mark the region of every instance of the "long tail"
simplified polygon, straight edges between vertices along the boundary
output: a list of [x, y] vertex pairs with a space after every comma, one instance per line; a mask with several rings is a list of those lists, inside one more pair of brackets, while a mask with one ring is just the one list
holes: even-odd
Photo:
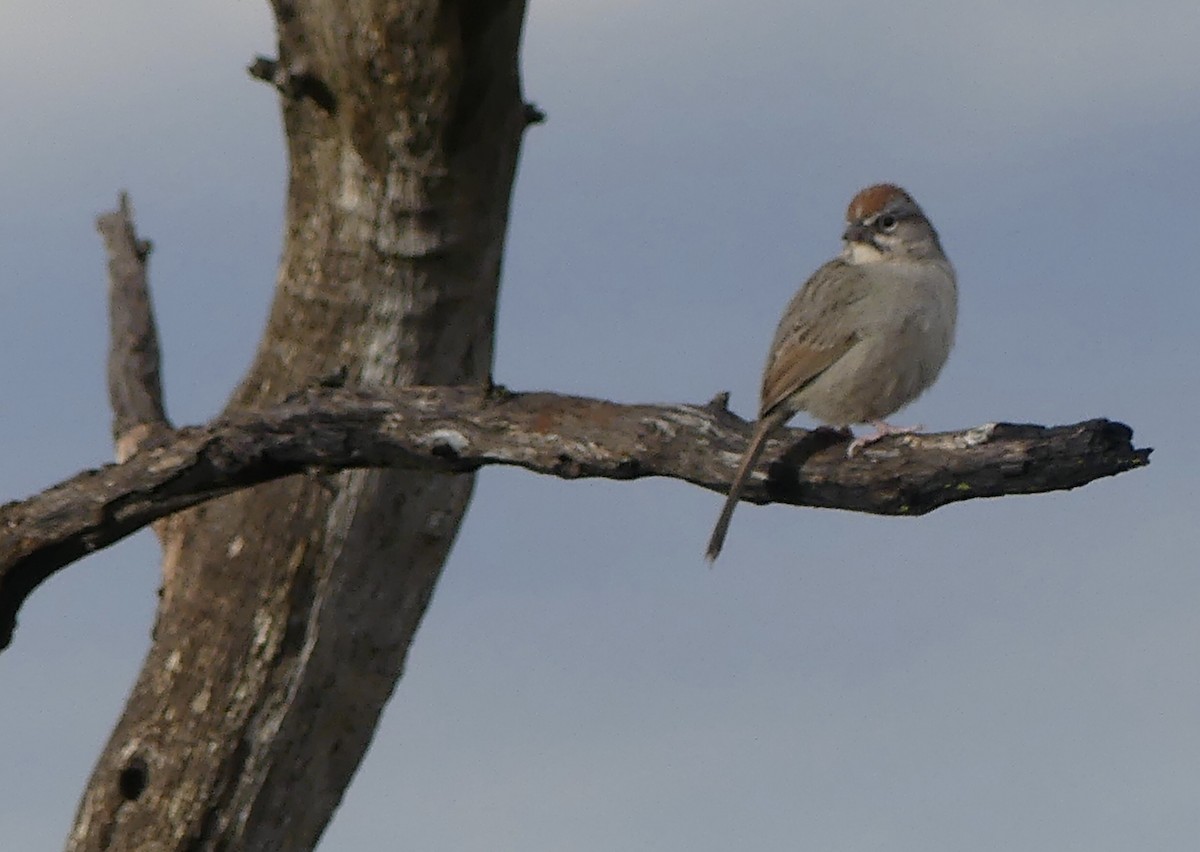
[[760, 456], [771, 433], [787, 419], [785, 412], [776, 411], [763, 416], [757, 423], [749, 444], [743, 455], [722, 510], [709, 541], [705, 557], [711, 562], [715, 561], [722, 548], [732, 516], [749, 476]]

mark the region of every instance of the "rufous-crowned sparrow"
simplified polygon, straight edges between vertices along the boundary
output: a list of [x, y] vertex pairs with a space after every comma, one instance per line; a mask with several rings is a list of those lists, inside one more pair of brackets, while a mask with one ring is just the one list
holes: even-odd
[[852, 440], [848, 454], [887, 435], [916, 432], [922, 427], [895, 427], [882, 420], [918, 397], [936, 378], [952, 347], [957, 309], [956, 276], [934, 228], [911, 196], [897, 185], [878, 184], [859, 191], [848, 206], [842, 254], [819, 268], [791, 300], [777, 328], [764, 369], [758, 420], [708, 545], [707, 558], [712, 561], [720, 553], [735, 506], [769, 436], [800, 410], [833, 427], [871, 422], [875, 433]]

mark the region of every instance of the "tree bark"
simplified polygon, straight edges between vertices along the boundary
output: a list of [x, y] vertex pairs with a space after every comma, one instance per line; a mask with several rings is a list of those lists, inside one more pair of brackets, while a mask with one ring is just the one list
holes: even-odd
[[[300, 850], [314, 847], [369, 743], [380, 713], [393, 689], [470, 496], [472, 476], [412, 471], [355, 471], [329, 476], [295, 476], [216, 500], [162, 522], [163, 586], [150, 650], [125, 708], [84, 793], [68, 844], [70, 850]], [[290, 167], [283, 252], [271, 315], [254, 363], [230, 402], [229, 411], [261, 408], [340, 370], [350, 383], [380, 386], [487, 384], [490, 371], [496, 296], [512, 180], [526, 117], [517, 68], [523, 1], [383, 0], [346, 4], [275, 0], [279, 59], [257, 62], [252, 72], [280, 88]]]
[[[594, 477], [627, 480], [650, 476], [671, 477], [725, 494], [745, 446], [750, 426], [719, 405], [631, 405], [545, 393], [515, 394], [501, 388], [411, 388], [383, 394], [351, 389], [317, 389], [266, 411], [240, 414], [209, 425], [178, 430], [122, 464], [83, 473], [28, 500], [0, 507], [0, 649], [7, 645], [20, 604], [37, 585], [71, 562], [175, 511], [250, 485], [312, 469], [329, 473], [346, 468], [377, 466], [465, 474], [490, 464], [509, 465], [567, 479]], [[915, 517], [960, 500], [1069, 489], [1148, 464], [1150, 450], [1134, 448], [1129, 427], [1103, 419], [1064, 426], [994, 424], [958, 432], [885, 438], [849, 459], [844, 454], [849, 436], [829, 430], [784, 430], [768, 444], [764, 477], [750, 479], [744, 499]]]

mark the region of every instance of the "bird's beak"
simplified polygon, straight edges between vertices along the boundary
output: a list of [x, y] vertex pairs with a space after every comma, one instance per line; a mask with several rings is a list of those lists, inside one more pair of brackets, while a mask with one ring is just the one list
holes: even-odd
[[862, 222], [853, 222], [848, 225], [843, 235], [842, 239], [847, 242], [852, 242], [868, 244], [873, 244], [872, 236], [869, 229]]

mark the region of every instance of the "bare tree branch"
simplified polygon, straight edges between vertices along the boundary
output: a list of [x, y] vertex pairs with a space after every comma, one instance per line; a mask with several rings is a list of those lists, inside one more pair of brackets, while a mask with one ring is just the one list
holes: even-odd
[[[82, 473], [27, 500], [0, 507], [0, 648], [8, 645], [20, 605], [34, 588], [58, 570], [164, 516], [241, 488], [291, 475], [371, 466], [459, 474], [488, 465], [510, 465], [566, 479], [597, 477], [623, 480], [659, 476], [683, 480], [720, 493], [727, 489], [748, 436], [748, 425], [725, 409], [721, 398], [708, 405], [628, 405], [563, 395], [449, 387], [373, 392], [320, 388], [266, 411], [238, 413], [205, 426], [180, 429], [121, 463]], [[1068, 489], [1147, 464], [1150, 450], [1133, 448], [1129, 427], [1103, 419], [1066, 426], [991, 424], [966, 431], [885, 439], [852, 459], [844, 457], [845, 434], [824, 430], [790, 430], [768, 446], [769, 474], [749, 483], [745, 500], [836, 508], [886, 515], [921, 515], [948, 503], [975, 498]]]
[[118, 209], [97, 217], [97, 228], [103, 238], [108, 256], [109, 287], [110, 347], [108, 363], [108, 385], [113, 418], [113, 435], [118, 460], [123, 461], [133, 454], [142, 442], [169, 430], [163, 403], [158, 336], [153, 314], [146, 267], [152, 244], [137, 237], [130, 200], [126, 194], [121, 192]]

